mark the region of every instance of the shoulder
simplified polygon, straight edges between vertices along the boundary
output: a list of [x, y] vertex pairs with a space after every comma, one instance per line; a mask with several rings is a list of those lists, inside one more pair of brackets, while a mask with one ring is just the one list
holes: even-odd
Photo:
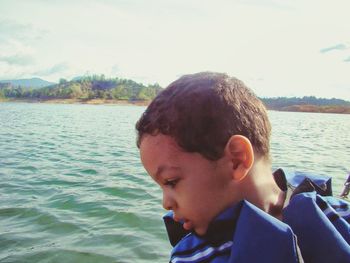
[[296, 238], [290, 226], [271, 216], [247, 201], [244, 201], [244, 205], [242, 207], [240, 216], [237, 223], [234, 238], [233, 240], [235, 245], [234, 250], [232, 254], [232, 258], [237, 259], [233, 262], [301, 262], [300, 256], [299, 256]]
[[[348, 262], [345, 260], [350, 258], [350, 224], [338, 213], [339, 209], [346, 211], [348, 219], [348, 204], [341, 200], [335, 198], [321, 196], [314, 192], [308, 192], [306, 193], [300, 193], [291, 198], [289, 205], [283, 210], [283, 221], [289, 225], [297, 236], [300, 249], [305, 262]], [[337, 210], [332, 207], [336, 206]]]
[[330, 222], [334, 222], [336, 220], [341, 219], [345, 222], [349, 224], [350, 220], [350, 205], [347, 201], [331, 196], [321, 196], [314, 191], [312, 192], [308, 192], [295, 194], [291, 199], [288, 206], [284, 210], [284, 214], [290, 213], [295, 215], [299, 214], [299, 217], [322, 217], [327, 218]]
[[288, 205], [283, 209], [283, 221], [291, 227], [293, 231], [297, 236], [300, 249], [305, 262], [346, 262], [350, 257], [350, 227], [349, 222], [350, 216], [349, 203], [341, 199], [332, 196], [331, 181], [329, 177], [310, 176], [309, 174], [297, 174], [298, 176], [287, 177], [288, 187], [292, 189], [293, 193]]

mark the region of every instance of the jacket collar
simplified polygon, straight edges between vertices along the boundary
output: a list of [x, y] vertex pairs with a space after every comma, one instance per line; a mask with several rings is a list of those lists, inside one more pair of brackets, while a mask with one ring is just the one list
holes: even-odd
[[237, 220], [239, 216], [242, 205], [242, 201], [230, 207], [225, 210], [221, 213], [209, 224], [208, 229], [205, 235], [201, 236], [197, 235], [194, 231], [188, 231], [183, 228], [183, 223], [177, 222], [173, 219], [173, 212], [171, 211], [166, 214], [163, 218], [171, 245], [174, 246], [184, 237], [190, 233], [191, 233], [207, 240], [214, 246], [221, 243], [225, 241], [231, 240], [234, 232]]

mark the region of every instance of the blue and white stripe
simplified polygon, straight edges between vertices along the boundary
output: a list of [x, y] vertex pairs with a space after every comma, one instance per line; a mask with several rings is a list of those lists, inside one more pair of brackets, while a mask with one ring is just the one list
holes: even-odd
[[342, 218], [348, 222], [349, 224], [350, 220], [350, 206], [348, 202], [332, 197], [322, 197], [318, 196], [316, 200], [317, 203], [320, 208], [327, 217], [331, 222], [338, 219], [338, 218]]
[[231, 250], [233, 243], [232, 241], [228, 241], [217, 247], [207, 246], [203, 248], [188, 255], [176, 256], [172, 257], [170, 262], [175, 263], [201, 262], [219, 254], [222, 254], [223, 252]]

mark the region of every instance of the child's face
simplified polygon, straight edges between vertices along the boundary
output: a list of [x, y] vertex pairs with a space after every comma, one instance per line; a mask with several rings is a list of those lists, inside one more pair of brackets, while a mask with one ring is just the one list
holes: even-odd
[[160, 134], [155, 136], [145, 135], [141, 143], [140, 152], [142, 163], [149, 174], [160, 186], [163, 192], [163, 207], [168, 210], [173, 210], [175, 221], [184, 221], [184, 228], [188, 230], [194, 230], [197, 234], [202, 235], [206, 233], [209, 223], [221, 212], [232, 204], [232, 188], [230, 188], [230, 168], [223, 158], [216, 161], [209, 161], [199, 154], [185, 152], [179, 148], [174, 139], [169, 136]]

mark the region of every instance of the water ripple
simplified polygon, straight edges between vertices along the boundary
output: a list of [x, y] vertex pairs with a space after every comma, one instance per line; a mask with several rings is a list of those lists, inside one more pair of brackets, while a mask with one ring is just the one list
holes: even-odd
[[[146, 174], [140, 163], [134, 129], [135, 122], [144, 111], [145, 107], [120, 106], [65, 105], [2, 103], [0, 107], [0, 241], [0, 262], [167, 262], [170, 249], [161, 217], [164, 212], [161, 207], [161, 192]], [[274, 166], [331, 175], [334, 179], [335, 193], [339, 192], [349, 167], [350, 153], [350, 123], [347, 115], [312, 115], [297, 113], [269, 112], [273, 125], [272, 144], [272, 154]]]

